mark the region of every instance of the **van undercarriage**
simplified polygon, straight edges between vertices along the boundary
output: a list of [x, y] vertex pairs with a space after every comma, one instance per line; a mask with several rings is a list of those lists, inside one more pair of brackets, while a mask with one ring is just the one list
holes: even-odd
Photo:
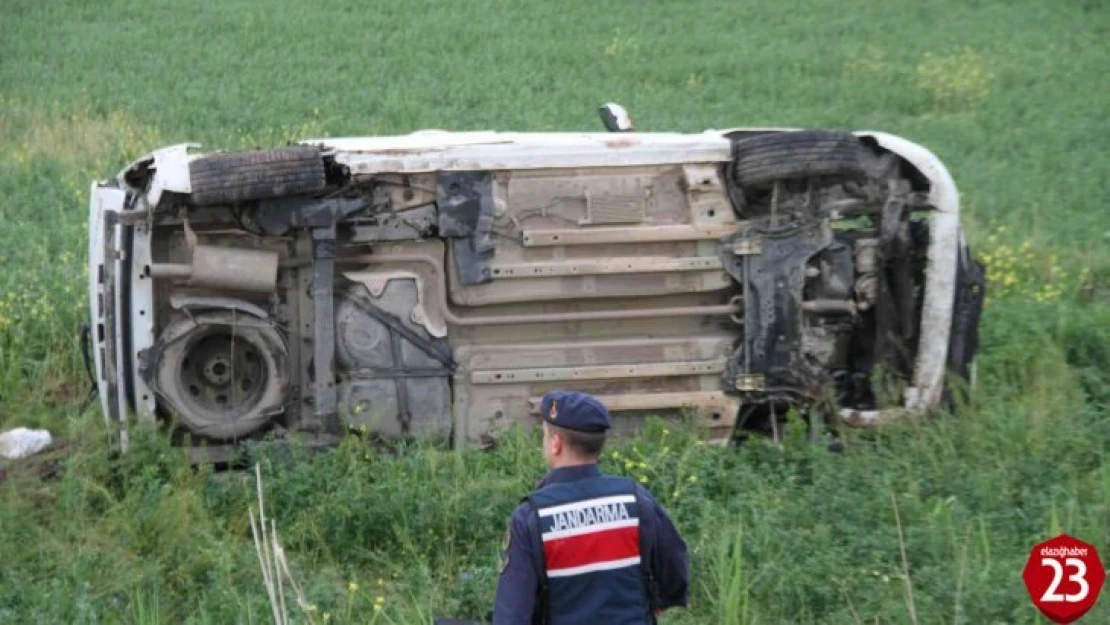
[[181, 443], [213, 451], [278, 433], [330, 446], [352, 429], [386, 439], [421, 437], [456, 445], [488, 445], [509, 426], [538, 424], [539, 399], [547, 389], [571, 388], [596, 394], [612, 410], [617, 433], [634, 433], [646, 416], [691, 417], [718, 441], [776, 428], [789, 409], [797, 409], [831, 427], [873, 424], [943, 405], [953, 376], [967, 378], [974, 357], [984, 280], [960, 233], [957, 191], [942, 163], [922, 147], [883, 133], [735, 128], [701, 133], [461, 133], [426, 131], [404, 136], [307, 140], [297, 145], [234, 153], [198, 153], [189, 145], [169, 146], [140, 158], [114, 179], [92, 185], [89, 238], [92, 357], [104, 415], [125, 436], [130, 418], [171, 422]]

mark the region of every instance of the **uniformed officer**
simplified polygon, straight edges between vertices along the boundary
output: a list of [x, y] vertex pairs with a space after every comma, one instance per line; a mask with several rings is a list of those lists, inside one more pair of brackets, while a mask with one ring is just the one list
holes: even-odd
[[503, 548], [502, 565], [493, 614], [493, 625], [548, 623], [553, 624], [651, 624], [665, 609], [687, 605], [689, 573], [685, 543], [670, 518], [643, 486], [628, 478], [602, 474], [597, 463], [611, 424], [609, 411], [597, 398], [581, 392], [553, 391], [545, 394], [540, 404], [543, 416], [543, 452], [550, 471], [512, 513]]

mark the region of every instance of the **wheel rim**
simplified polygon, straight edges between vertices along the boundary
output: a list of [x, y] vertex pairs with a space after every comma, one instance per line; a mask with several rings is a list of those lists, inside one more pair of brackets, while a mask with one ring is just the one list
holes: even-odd
[[261, 399], [270, 376], [257, 346], [241, 336], [235, 336], [226, 329], [217, 329], [197, 338], [184, 354], [176, 373], [176, 381], [182, 390], [181, 398], [188, 409], [214, 417], [228, 418], [248, 412], [254, 408]]

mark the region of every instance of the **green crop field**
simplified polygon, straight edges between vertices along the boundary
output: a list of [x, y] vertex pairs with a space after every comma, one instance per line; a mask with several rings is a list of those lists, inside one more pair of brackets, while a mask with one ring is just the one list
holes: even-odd
[[[46, 476], [24, 462], [0, 467], [0, 623], [272, 623], [249, 527], [254, 481], [196, 471], [156, 433], [138, 431], [132, 453], [114, 459], [96, 405], [81, 411], [88, 387], [76, 333], [86, 314], [85, 233], [89, 184], [152, 148], [187, 140], [220, 149], [273, 145], [311, 136], [404, 133], [417, 129], [600, 130], [597, 106], [609, 100], [625, 104], [642, 130], [688, 131], [750, 125], [884, 130], [924, 144], [946, 161], [960, 189], [967, 236], [990, 270], [977, 387], [958, 413], [849, 438], [842, 456], [794, 439], [733, 450], [704, 445], [685, 427], [656, 423], [642, 439], [613, 445], [604, 460], [610, 470], [642, 479], [671, 512], [689, 542], [693, 573], [690, 609], [666, 615], [666, 623], [944, 623], [984, 625], [1042, 622], [1020, 579], [1031, 545], [1066, 530], [1110, 552], [1110, 4], [1099, 0], [906, 0], [550, 2], [355, 2], [110, 0], [103, 2], [3, 0], [0, 17], [0, 428], [45, 426], [66, 444], [59, 472]], [[353, 438], [335, 452], [297, 462], [259, 450], [268, 505], [308, 604], [287, 604], [294, 622], [429, 623], [432, 615], [485, 616], [498, 576], [500, 541], [509, 512], [543, 470], [536, 437], [516, 436], [491, 453], [412, 448], [390, 457]], [[1110, 623], [1110, 597], [1105, 594], [1083, 623]]]

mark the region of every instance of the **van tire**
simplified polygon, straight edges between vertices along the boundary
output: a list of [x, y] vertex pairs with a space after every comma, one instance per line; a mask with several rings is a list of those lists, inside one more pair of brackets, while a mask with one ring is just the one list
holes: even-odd
[[[246, 325], [242, 323], [249, 315], [238, 311], [211, 309], [203, 312], [175, 316], [169, 321], [152, 354], [153, 386], [169, 413], [195, 436], [217, 440], [231, 440], [254, 433], [268, 425], [281, 410], [290, 386], [289, 359], [288, 349], [278, 330], [258, 320]], [[189, 388], [188, 371], [197, 371], [197, 359], [206, 355], [197, 351], [199, 345], [231, 336], [236, 348], [242, 348], [244, 357], [254, 353], [255, 368], [260, 375], [249, 380], [252, 385], [244, 402], [236, 404], [233, 393], [227, 406], [213, 404], [207, 395], [212, 389], [206, 384], [203, 394], [199, 388]], [[242, 381], [228, 374], [230, 384], [238, 386]]]
[[292, 195], [309, 194], [322, 191], [327, 184], [322, 154], [317, 148], [309, 146], [292, 146], [274, 149], [217, 154], [200, 158], [190, 163], [191, 198], [193, 203], [199, 206], [206, 206], [275, 198]]
[[862, 148], [856, 136], [846, 132], [819, 130], [794, 131], [762, 133], [735, 141], [733, 145], [733, 179], [743, 188], [761, 188], [779, 181], [804, 179], [818, 177], [835, 177], [862, 178], [866, 176], [861, 157]]

